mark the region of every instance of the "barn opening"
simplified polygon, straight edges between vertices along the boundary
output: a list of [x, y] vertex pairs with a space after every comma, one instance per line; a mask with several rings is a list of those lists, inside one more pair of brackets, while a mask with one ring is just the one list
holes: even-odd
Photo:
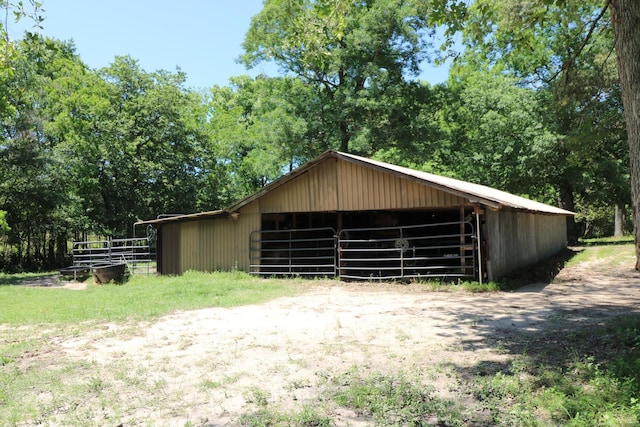
[[338, 276], [342, 279], [364, 280], [372, 279], [436, 278], [473, 280], [479, 278], [478, 233], [477, 227], [480, 222], [475, 215], [473, 207], [461, 207], [456, 209], [406, 210], [386, 210], [331, 212], [279, 213], [262, 214], [261, 229], [250, 234], [250, 273], [266, 276]]

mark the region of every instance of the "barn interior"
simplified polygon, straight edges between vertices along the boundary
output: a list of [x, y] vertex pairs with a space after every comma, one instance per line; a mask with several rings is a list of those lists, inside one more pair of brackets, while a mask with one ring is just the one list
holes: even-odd
[[478, 226], [480, 218], [476, 218], [473, 207], [468, 206], [452, 209], [420, 209], [330, 212], [299, 212], [262, 214], [261, 230], [251, 234], [250, 271], [255, 274], [270, 276], [338, 276], [342, 279], [362, 280], [375, 279], [454, 279], [475, 280], [478, 274]]

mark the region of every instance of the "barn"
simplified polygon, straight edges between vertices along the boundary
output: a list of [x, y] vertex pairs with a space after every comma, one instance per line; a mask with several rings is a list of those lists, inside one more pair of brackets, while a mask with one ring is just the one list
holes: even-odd
[[486, 281], [497, 279], [512, 271], [550, 256], [566, 247], [566, 218], [574, 213], [488, 187], [410, 169], [341, 152], [328, 151], [234, 205], [221, 210], [161, 218], [138, 223], [157, 228], [157, 269], [160, 274], [178, 275], [190, 270], [210, 271], [236, 269], [263, 276], [334, 276], [348, 280], [437, 278]]

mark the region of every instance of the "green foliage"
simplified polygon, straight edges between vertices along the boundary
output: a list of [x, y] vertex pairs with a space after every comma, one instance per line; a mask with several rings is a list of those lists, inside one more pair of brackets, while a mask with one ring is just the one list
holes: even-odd
[[10, 228], [6, 220], [6, 216], [7, 212], [5, 211], [1, 211], [0, 209], [0, 235], [5, 233], [9, 231], [11, 229]]
[[554, 167], [548, 163], [548, 154], [557, 142], [557, 137], [545, 124], [541, 113], [542, 107], [534, 90], [519, 87], [516, 80], [501, 73], [495, 69], [484, 68], [478, 71], [470, 70], [459, 70], [455, 78], [450, 81], [451, 88], [458, 94], [452, 103], [443, 108], [443, 126], [449, 133], [449, 146], [444, 160], [451, 168], [454, 175], [462, 179], [487, 185], [518, 194], [526, 194], [545, 201], [547, 189], [544, 170]]
[[[640, 317], [636, 315], [618, 317], [603, 333], [604, 345], [611, 346], [614, 350], [607, 352], [609, 359], [604, 362], [597, 362], [593, 356], [578, 356], [565, 367], [547, 362], [539, 366], [521, 362], [528, 359], [527, 355], [515, 361], [508, 372], [499, 372], [495, 375], [476, 378], [474, 396], [491, 411], [493, 425], [517, 425], [540, 426], [554, 425], [586, 427], [596, 425], [629, 426], [636, 425], [640, 420], [639, 387], [640, 334]], [[593, 339], [591, 331], [588, 336]]]
[[[538, 157], [539, 167], [533, 169], [536, 181], [549, 183], [554, 187], [561, 205], [585, 218], [594, 210], [607, 206], [628, 204], [630, 199], [628, 148], [624, 125], [621, 90], [618, 78], [611, 21], [607, 6], [598, 1], [562, 2], [511, 0], [487, 1], [479, 0], [470, 5], [464, 36], [466, 49], [459, 64], [460, 69], [482, 69], [489, 67], [513, 76], [522, 84], [535, 90], [544, 108], [541, 112], [546, 129], [555, 136]], [[577, 239], [578, 233], [570, 226], [570, 241]], [[588, 228], [594, 222], [582, 222], [578, 226]]]
[[316, 408], [311, 406], [305, 406], [299, 411], [294, 411], [290, 413], [281, 412], [275, 409], [261, 408], [256, 411], [244, 414], [239, 417], [237, 421], [239, 426], [250, 427], [280, 426], [301, 427], [329, 427], [335, 425], [332, 419]]
[[368, 130], [366, 124], [372, 124], [385, 116], [384, 107], [380, 109], [377, 100], [386, 100], [386, 95], [405, 84], [405, 75], [416, 75], [426, 52], [426, 5], [421, 2], [398, 0], [378, 0], [370, 2], [361, 2], [313, 0], [271, 0], [266, 2], [262, 11], [254, 17], [243, 44], [245, 53], [241, 59], [247, 66], [252, 67], [263, 61], [273, 61], [285, 71], [298, 77], [313, 87], [315, 95], [322, 105], [322, 114], [329, 125], [325, 130], [338, 137], [331, 144], [338, 142], [341, 151], [354, 151], [350, 141]]

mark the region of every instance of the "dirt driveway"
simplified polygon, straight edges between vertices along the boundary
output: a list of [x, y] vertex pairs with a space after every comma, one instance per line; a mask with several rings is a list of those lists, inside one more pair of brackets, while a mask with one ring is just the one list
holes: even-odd
[[[382, 372], [417, 371], [435, 387], [438, 395], [455, 399], [468, 399], [460, 385], [466, 373], [476, 373], [480, 369], [501, 369], [523, 352], [534, 358], [564, 357], [567, 334], [576, 329], [599, 325], [610, 317], [640, 309], [640, 275], [632, 270], [632, 258], [619, 267], [591, 263], [563, 269], [553, 284], [528, 286], [515, 292], [482, 294], [431, 292], [419, 286], [324, 283], [299, 296], [278, 299], [264, 304], [234, 308], [215, 308], [176, 313], [148, 324], [108, 324], [72, 338], [60, 338], [52, 344], [50, 357], [71, 362], [83, 361], [90, 366], [90, 375], [108, 385], [110, 400], [92, 399], [84, 403], [97, 421], [118, 419], [125, 425], [235, 425], [239, 415], [255, 410], [256, 396], [264, 398], [271, 407], [287, 411], [320, 403], [321, 390], [327, 379], [357, 366], [360, 371]], [[370, 425], [370, 420], [336, 407], [332, 415], [339, 426]]]

